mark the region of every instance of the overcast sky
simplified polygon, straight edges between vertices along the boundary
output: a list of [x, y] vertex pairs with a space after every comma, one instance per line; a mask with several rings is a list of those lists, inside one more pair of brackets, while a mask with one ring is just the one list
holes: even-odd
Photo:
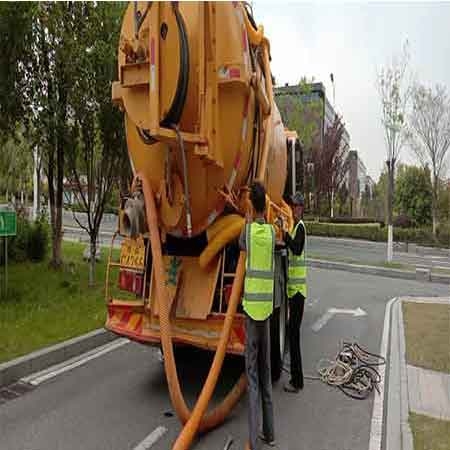
[[[351, 137], [351, 147], [358, 151], [371, 176], [377, 180], [386, 156], [386, 150], [380, 118], [380, 104], [375, 85], [376, 69], [389, 60], [392, 55], [400, 51], [405, 40], [409, 39], [411, 55], [411, 66], [417, 79], [427, 84], [442, 83], [450, 90], [450, 3], [312, 3], [277, 2], [253, 1], [255, 21], [264, 25], [265, 33], [271, 41], [272, 71], [279, 85], [298, 83], [302, 76], [313, 77], [317, 81], [323, 81], [328, 97], [332, 103], [332, 87], [329, 74], [333, 72], [335, 80], [337, 110], [343, 117]], [[402, 149], [401, 159], [406, 162], [415, 162], [408, 149]]]

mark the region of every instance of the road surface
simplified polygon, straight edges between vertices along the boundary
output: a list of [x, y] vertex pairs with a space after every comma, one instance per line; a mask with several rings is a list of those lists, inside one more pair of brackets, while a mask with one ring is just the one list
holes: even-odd
[[[329, 238], [313, 236], [308, 236], [308, 252], [316, 257], [333, 260], [366, 264], [381, 264], [385, 262], [387, 253], [386, 247], [386, 243], [378, 242], [370, 242], [362, 240]], [[394, 249], [394, 262], [419, 267], [439, 268], [446, 270], [450, 270], [450, 252], [445, 255], [443, 251], [438, 254], [420, 254], [401, 252]]]
[[[181, 429], [177, 417], [166, 416], [172, 409], [166, 386], [164, 371], [156, 349], [130, 343], [43, 383], [30, 392], [0, 405], [1, 450], [115, 450], [136, 449], [139, 443], [147, 438], [152, 450], [168, 450]], [[314, 375], [317, 362], [322, 358], [334, 358], [341, 340], [354, 340], [367, 349], [378, 353], [383, 327], [385, 305], [390, 298], [402, 295], [448, 296], [448, 286], [407, 281], [312, 268], [309, 273], [309, 298], [302, 329], [302, 343], [305, 373]], [[275, 385], [274, 390], [277, 448], [284, 450], [368, 450], [373, 399], [358, 401], [347, 398], [340, 392], [317, 381], [306, 381], [305, 389], [297, 395], [283, 393], [281, 382]], [[247, 410], [245, 397], [224, 425], [198, 440], [192, 449], [199, 450], [222, 450], [228, 437], [235, 439], [232, 449], [243, 449], [247, 434]], [[191, 405], [199, 391], [202, 378], [206, 375], [210, 358], [203, 352], [195, 352], [180, 360], [179, 372], [184, 379], [183, 388]], [[242, 359], [234, 357], [226, 361], [224, 372], [217, 390], [218, 397], [234, 382], [242, 368]], [[363, 309], [368, 315], [357, 317], [341, 314], [335, 315], [316, 332], [311, 327], [330, 308]]]
[[[343, 239], [309, 236], [308, 239], [308, 253], [318, 258], [354, 263], [379, 265], [385, 263], [387, 254], [386, 243], [351, 239]], [[394, 262], [415, 267], [425, 267], [450, 271], [450, 251], [445, 255], [442, 251], [437, 254], [420, 254], [408, 253], [399, 251], [394, 248]], [[65, 228], [65, 236], [70, 239], [86, 242], [88, 241], [88, 235], [84, 230], [80, 229], [71, 212], [65, 211], [63, 217], [63, 224]], [[105, 214], [101, 224], [101, 233], [99, 240], [102, 245], [109, 245], [111, 241], [110, 235], [117, 229], [117, 216], [110, 214]], [[78, 212], [76, 215], [78, 219], [82, 224], [86, 224], [86, 215]]]

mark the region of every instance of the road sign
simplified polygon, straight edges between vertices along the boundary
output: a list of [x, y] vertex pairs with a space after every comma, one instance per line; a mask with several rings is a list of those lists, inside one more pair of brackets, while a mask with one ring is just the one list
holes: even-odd
[[17, 232], [17, 228], [16, 211], [0, 211], [0, 237], [11, 236], [15, 236]]

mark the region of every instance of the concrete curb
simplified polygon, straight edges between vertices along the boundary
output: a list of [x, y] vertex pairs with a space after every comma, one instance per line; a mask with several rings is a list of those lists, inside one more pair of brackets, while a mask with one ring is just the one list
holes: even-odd
[[405, 334], [402, 308], [403, 300], [397, 303], [398, 313], [399, 343], [400, 373], [401, 383], [401, 420], [402, 446], [403, 450], [413, 450], [413, 438], [411, 428], [409, 422], [409, 403], [408, 382], [408, 378], [406, 362], [406, 351]]
[[402, 320], [402, 299], [398, 298], [392, 306], [392, 315], [389, 358], [388, 384], [387, 397], [386, 422], [386, 442], [385, 450], [413, 450], [413, 439], [411, 430], [409, 424], [409, 409], [408, 386], [405, 352], [405, 342], [403, 325]]
[[40, 371], [104, 344], [117, 338], [118, 337], [106, 329], [98, 329], [91, 332], [39, 350], [4, 363], [0, 364], [0, 386], [8, 385], [30, 374]]
[[393, 278], [410, 280], [427, 281], [433, 283], [446, 284], [450, 284], [450, 276], [431, 274], [425, 279], [416, 272], [373, 266], [362, 265], [315, 259], [308, 259], [307, 262], [310, 267], [322, 268], [325, 269], [349, 271], [355, 273], [360, 273]]

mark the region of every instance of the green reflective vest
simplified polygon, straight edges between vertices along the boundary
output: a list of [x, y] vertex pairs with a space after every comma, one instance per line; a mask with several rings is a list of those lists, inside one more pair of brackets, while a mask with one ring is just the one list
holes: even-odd
[[254, 320], [265, 320], [271, 315], [273, 308], [274, 272], [274, 251], [275, 239], [273, 227], [269, 224], [261, 224], [255, 222], [246, 225], [245, 231], [246, 235], [246, 248], [247, 252], [246, 261], [246, 272], [244, 285], [243, 306], [245, 312]]
[[301, 219], [294, 228], [291, 234], [291, 238], [295, 239], [296, 233], [299, 226], [303, 226], [305, 234], [305, 243], [301, 255], [294, 255], [290, 249], [289, 252], [289, 261], [288, 274], [287, 293], [289, 298], [293, 297], [299, 291], [306, 299], [307, 293], [307, 289], [306, 278], [307, 274], [306, 267], [306, 260], [305, 256], [306, 250], [306, 227]]

